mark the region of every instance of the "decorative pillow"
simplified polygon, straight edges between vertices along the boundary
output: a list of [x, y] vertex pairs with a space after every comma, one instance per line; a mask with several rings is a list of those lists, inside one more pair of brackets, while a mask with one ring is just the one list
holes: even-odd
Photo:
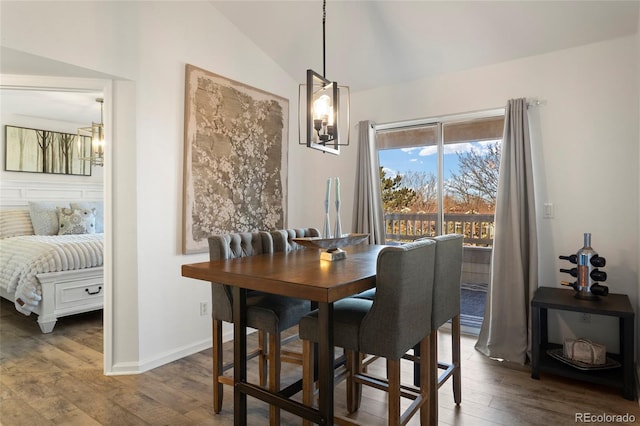
[[57, 207], [69, 207], [69, 205], [61, 202], [29, 202], [29, 208], [31, 220], [35, 234], [38, 235], [57, 235], [59, 230]]
[[95, 213], [93, 209], [82, 209], [58, 208], [59, 226], [59, 230], [58, 235], [81, 234], [91, 234], [95, 233]]
[[95, 209], [95, 233], [104, 233], [104, 205], [103, 201], [80, 201], [70, 203], [70, 207], [73, 209]]
[[30, 217], [30, 213], [28, 209], [24, 209], [20, 210], [0, 210], [0, 238], [4, 238], [25, 235], [34, 235], [34, 231]]
[[70, 204], [71, 209], [94, 209], [96, 214], [96, 233], [100, 234], [104, 232], [104, 203], [101, 201], [78, 201]]

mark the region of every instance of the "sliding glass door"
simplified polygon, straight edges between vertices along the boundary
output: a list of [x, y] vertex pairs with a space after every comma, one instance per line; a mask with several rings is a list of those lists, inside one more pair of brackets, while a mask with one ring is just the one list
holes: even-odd
[[456, 233], [463, 234], [465, 243], [462, 285], [462, 295], [470, 304], [463, 308], [463, 325], [479, 329], [484, 311], [484, 297], [489, 280], [490, 263], [494, 229], [494, 217], [504, 116], [504, 111], [500, 109], [478, 113], [386, 124], [376, 126], [376, 144], [381, 175], [381, 184], [385, 222], [386, 240], [388, 244], [399, 244], [426, 236]]

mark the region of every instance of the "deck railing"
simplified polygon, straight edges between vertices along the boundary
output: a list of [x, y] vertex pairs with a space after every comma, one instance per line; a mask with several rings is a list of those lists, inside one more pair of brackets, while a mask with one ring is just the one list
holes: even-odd
[[[444, 213], [443, 234], [459, 233], [464, 235], [464, 244], [489, 247], [493, 245], [494, 232], [494, 214], [452, 214]], [[387, 241], [411, 241], [423, 237], [436, 235], [436, 213], [385, 213], [385, 229]]]

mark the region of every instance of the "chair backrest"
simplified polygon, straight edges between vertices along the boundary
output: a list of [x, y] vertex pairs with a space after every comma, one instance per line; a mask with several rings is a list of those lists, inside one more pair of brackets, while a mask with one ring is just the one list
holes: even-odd
[[359, 347], [361, 352], [382, 356], [392, 359], [398, 359], [423, 338], [431, 332], [431, 318], [436, 242], [431, 240], [421, 240], [400, 246], [386, 247], [381, 250], [377, 259], [376, 282], [376, 293], [370, 310], [361, 323], [359, 341]]
[[287, 229], [272, 231], [270, 232], [273, 242], [273, 252], [286, 252], [302, 248], [304, 247], [292, 241], [293, 238], [314, 237], [319, 237], [320, 233], [318, 229], [314, 228], [298, 228], [294, 229]]
[[[273, 252], [273, 243], [271, 237], [268, 233], [260, 232], [249, 232], [245, 233], [233, 233], [213, 236], [208, 238], [210, 261], [229, 259], [264, 254]], [[212, 282], [212, 315], [213, 319], [232, 322], [232, 300], [231, 291], [228, 286], [218, 283]]]
[[431, 324], [433, 330], [437, 330], [442, 325], [449, 320], [460, 313], [460, 287], [462, 266], [463, 250], [463, 235], [457, 234], [449, 234], [435, 237], [433, 239], [436, 243], [436, 248], [435, 267], [433, 297], [434, 302], [433, 306]]

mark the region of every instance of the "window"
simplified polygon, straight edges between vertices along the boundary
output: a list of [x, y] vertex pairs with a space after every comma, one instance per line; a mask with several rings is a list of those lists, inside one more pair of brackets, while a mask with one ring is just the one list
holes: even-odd
[[386, 238], [390, 242], [410, 241], [421, 237], [452, 233], [464, 233], [466, 245], [491, 246], [493, 237], [493, 217], [495, 208], [500, 150], [504, 121], [504, 109], [477, 113], [381, 125], [376, 126], [376, 142], [380, 167]]

